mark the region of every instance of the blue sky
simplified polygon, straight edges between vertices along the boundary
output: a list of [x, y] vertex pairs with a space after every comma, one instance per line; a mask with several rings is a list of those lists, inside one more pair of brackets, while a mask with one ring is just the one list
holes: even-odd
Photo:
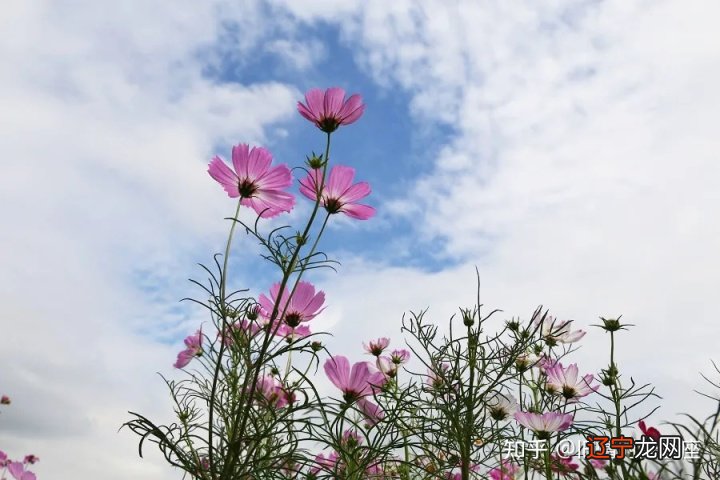
[[[371, 182], [378, 216], [367, 222], [337, 221], [328, 233], [324, 249], [343, 263], [340, 273], [311, 278], [328, 294], [328, 308], [313, 322], [334, 334], [329, 347], [362, 359], [360, 340], [383, 335], [397, 338], [402, 312], [430, 307], [430, 318], [439, 323], [474, 300], [475, 265], [480, 269], [486, 305], [526, 319], [539, 303], [586, 329], [601, 316], [622, 315], [637, 326], [621, 340], [622, 363], [633, 377], [655, 383], [667, 397], [655, 421], [687, 409], [708, 411], [692, 392], [716, 351], [715, 297], [720, 278], [718, 196], [720, 136], [716, 116], [720, 106], [720, 52], [711, 0], [477, 2], [349, 0], [131, 1], [114, 4], [10, 0], [0, 21], [0, 61], [14, 68], [0, 70], [0, 209], [5, 227], [0, 230], [0, 327], [5, 345], [0, 351], [0, 388], [15, 400], [0, 418], [0, 447], [17, 455], [32, 452], [41, 457], [39, 478], [176, 479], [158, 455], [137, 460], [135, 438], [115, 432], [130, 408], [167, 419], [167, 396], [155, 372], [169, 373], [182, 338], [207, 319], [177, 300], [197, 292], [187, 280], [222, 247], [234, 204], [206, 173], [207, 163], [216, 153], [227, 158], [234, 143], [268, 146], [278, 161], [298, 166], [306, 154], [323, 149], [323, 135], [297, 114], [296, 103], [308, 88], [337, 85], [362, 95], [368, 107], [362, 119], [335, 134], [333, 159], [357, 168], [357, 178]], [[235, 284], [260, 294], [274, 281], [269, 271], [259, 269], [254, 247], [232, 259]], [[589, 333], [575, 359], [589, 372], [602, 368], [607, 348], [603, 336]], [[296, 222], [307, 206], [303, 198], [289, 221]]]

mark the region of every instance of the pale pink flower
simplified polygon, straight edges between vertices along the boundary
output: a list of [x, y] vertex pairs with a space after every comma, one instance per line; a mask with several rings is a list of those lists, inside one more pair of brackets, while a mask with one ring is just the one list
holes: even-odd
[[209, 165], [208, 172], [212, 178], [219, 182], [231, 198], [241, 197], [241, 205], [253, 208], [262, 218], [274, 217], [282, 212], [289, 212], [293, 207], [295, 200], [292, 194], [282, 191], [293, 183], [290, 169], [286, 165], [270, 166], [272, 162], [272, 154], [264, 148], [258, 147], [249, 148], [248, 144], [241, 144], [233, 147], [232, 152], [232, 159], [234, 170], [227, 166], [223, 160], [217, 156], [213, 158]]
[[540, 438], [548, 438], [551, 433], [562, 431], [568, 428], [573, 423], [573, 415], [559, 412], [549, 412], [541, 414], [519, 411], [514, 414], [514, 417], [519, 424], [533, 431]]
[[355, 401], [363, 397], [370, 395], [385, 383], [385, 378], [381, 371], [371, 371], [370, 366], [367, 362], [358, 362], [353, 365], [351, 369], [348, 359], [346, 357], [338, 355], [332, 357], [325, 362], [324, 367], [325, 373], [332, 383], [342, 391], [346, 401], [351, 402]]
[[426, 386], [437, 389], [442, 387], [446, 381], [446, 377], [450, 370], [450, 363], [444, 362], [439, 365], [439, 372], [428, 368], [428, 374], [425, 380]]
[[391, 352], [390, 358], [391, 357], [392, 362], [398, 365], [404, 364], [408, 362], [410, 358], [410, 352], [404, 349], [396, 349]]
[[367, 343], [363, 342], [363, 347], [367, 353], [371, 354], [377, 357], [379, 357], [388, 346], [390, 342], [390, 339], [386, 337], [382, 337]]
[[186, 337], [184, 341], [186, 348], [178, 354], [177, 359], [174, 365], [177, 368], [184, 368], [194, 357], [202, 355], [202, 332], [200, 328], [194, 335]]
[[581, 378], [578, 378], [578, 369], [577, 364], [572, 364], [565, 369], [561, 363], [556, 363], [551, 367], [544, 369], [547, 376], [546, 387], [548, 391], [562, 395], [568, 402], [573, 402], [598, 390], [600, 384], [591, 385], [594, 379], [593, 374], [588, 374]]
[[341, 125], [348, 125], [358, 120], [363, 113], [365, 107], [360, 96], [356, 94], [352, 95], [346, 101], [344, 89], [333, 87], [328, 89], [324, 92], [320, 89], [315, 88], [308, 91], [305, 96], [306, 105], [298, 101], [298, 111], [305, 118], [312, 122], [320, 129], [325, 132], [330, 133], [334, 131]]
[[20, 462], [10, 462], [7, 466], [8, 472], [17, 480], [36, 480], [35, 474], [31, 472], [26, 470], [24, 464]]
[[328, 178], [320, 193], [319, 191], [322, 184], [322, 169], [312, 169], [305, 179], [300, 181], [300, 192], [305, 196], [313, 201], [317, 200], [319, 193], [322, 205], [329, 214], [343, 213], [352, 218], [363, 220], [370, 219], [375, 213], [375, 209], [371, 206], [355, 203], [371, 193], [370, 185], [366, 182], [352, 183], [355, 175], [355, 170], [351, 167], [336, 165], [331, 170]]
[[535, 319], [535, 324], [541, 326], [541, 336], [549, 343], [561, 343], [566, 344], [573, 343], [581, 339], [587, 332], [580, 330], [571, 331], [570, 328], [573, 320], [562, 321], [558, 321], [555, 317], [547, 316], [543, 319], [542, 317]]
[[376, 364], [377, 368], [388, 378], [396, 378], [398, 370], [398, 365], [392, 362], [391, 358], [384, 356], [380, 356], [382, 357], [377, 357]]
[[510, 394], [495, 393], [495, 394], [488, 398], [486, 402], [486, 406], [492, 418], [499, 421], [506, 419], [515, 413], [519, 407], [516, 399]]
[[515, 474], [520, 471], [520, 466], [508, 460], [503, 460], [501, 465], [489, 471], [488, 473], [491, 480], [515, 480]]
[[[297, 286], [289, 302], [290, 292], [286, 286], [283, 293], [279, 300], [280, 304], [277, 307], [277, 317], [279, 317], [285, 312], [281, 319], [286, 325], [292, 328], [298, 327], [301, 323], [310, 321], [314, 318], [323, 310], [322, 307], [325, 300], [325, 295], [323, 291], [316, 292], [314, 287], [310, 282], [300, 281]], [[258, 302], [261, 306], [260, 313], [267, 323], [269, 321], [278, 300], [280, 288], [280, 283], [275, 283], [270, 290], [270, 299], [264, 294], [259, 295]]]

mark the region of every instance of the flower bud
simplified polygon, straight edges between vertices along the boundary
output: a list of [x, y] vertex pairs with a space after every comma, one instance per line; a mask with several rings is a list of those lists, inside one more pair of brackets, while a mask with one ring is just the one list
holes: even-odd
[[619, 330], [623, 327], [618, 319], [606, 319], [601, 317], [603, 324], [601, 328], [608, 332], [614, 332]]
[[314, 352], [318, 352], [318, 351], [322, 350], [323, 346], [321, 342], [319, 341], [314, 341], [311, 343], [311, 347]]
[[308, 166], [312, 169], [318, 169], [323, 167], [324, 165], [323, 156], [322, 154], [318, 156], [313, 152], [311, 156], [310, 157], [306, 157], [306, 162]]

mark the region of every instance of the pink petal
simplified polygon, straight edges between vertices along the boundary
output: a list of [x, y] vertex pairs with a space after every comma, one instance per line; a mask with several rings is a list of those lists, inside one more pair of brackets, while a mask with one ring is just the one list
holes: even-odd
[[255, 183], [259, 189], [279, 190], [287, 187], [292, 184], [292, 173], [288, 166], [283, 164], [284, 165], [278, 165], [269, 169], [266, 173], [256, 179]]
[[353, 218], [360, 220], [366, 220], [372, 217], [376, 212], [374, 208], [370, 206], [358, 204], [349, 204], [342, 207], [341, 211]]
[[[254, 147], [250, 151], [245, 172], [248, 178], [254, 180], [267, 173], [268, 170], [272, 162], [272, 155], [268, 150], [262, 147]], [[241, 170], [238, 170], [238, 175], [242, 175]]]
[[305, 115], [301, 109], [300, 113], [307, 119], [313, 121], [317, 121], [323, 114], [324, 93], [321, 89], [315, 88], [306, 92], [305, 97], [306, 102]]
[[366, 182], [359, 182], [349, 187], [342, 195], [340, 199], [341, 203], [353, 203], [367, 196], [371, 193], [370, 185]]
[[326, 90], [324, 97], [324, 117], [333, 117], [337, 118], [342, 107], [345, 95], [345, 91], [341, 88], [337, 87], [333, 87]]
[[238, 177], [242, 177], [247, 176], [247, 166], [249, 154], [249, 144], [240, 144], [232, 147], [232, 160], [235, 171]]
[[347, 125], [351, 124], [358, 120], [364, 112], [365, 106], [362, 102], [360, 95], [354, 94], [346, 101], [339, 113], [339, 116], [342, 124]]
[[239, 196], [238, 186], [239, 180], [235, 173], [217, 156], [213, 158], [208, 167], [208, 172], [213, 179], [220, 183], [231, 198], [235, 198]]
[[355, 170], [351, 167], [337, 165], [332, 168], [327, 184], [327, 196], [331, 198], [340, 198], [343, 193], [351, 186], [355, 174]]
[[322, 172], [318, 169], [313, 169], [304, 179], [300, 181], [300, 192], [305, 196], [311, 200], [316, 201], [317, 199], [317, 189], [321, 182], [321, 178]]
[[330, 358], [325, 362], [324, 367], [325, 372], [328, 378], [335, 386], [344, 391], [348, 388], [349, 384], [350, 365], [348, 360], [346, 357], [338, 355]]

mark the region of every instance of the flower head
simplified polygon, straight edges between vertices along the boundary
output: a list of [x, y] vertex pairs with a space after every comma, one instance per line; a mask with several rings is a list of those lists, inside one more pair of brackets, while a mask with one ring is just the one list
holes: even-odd
[[390, 339], [386, 337], [383, 337], [376, 340], [370, 341], [367, 344], [363, 341], [363, 347], [367, 353], [374, 355], [374, 356], [379, 357], [389, 345]]
[[394, 363], [390, 357], [385, 356], [381, 356], [376, 358], [376, 365], [379, 370], [388, 378], [394, 378], [397, 376], [398, 368], [398, 364]]
[[497, 393], [487, 399], [486, 406], [492, 418], [499, 421], [504, 420], [511, 416], [518, 408], [518, 402], [512, 395]]
[[[328, 213], [333, 214], [341, 212], [352, 218], [363, 220], [370, 219], [375, 213], [375, 209], [371, 206], [355, 203], [371, 193], [370, 185], [366, 182], [360, 182], [352, 184], [356, 171], [351, 167], [336, 165], [331, 170], [328, 178], [323, 186], [322, 179], [322, 169], [312, 169], [307, 177], [300, 181], [300, 192], [308, 198], [314, 201], [320, 197], [321, 203]], [[320, 185], [323, 187], [321, 192]]]
[[381, 407], [365, 398], [358, 399], [357, 405], [360, 410], [365, 418], [366, 422], [366, 426], [370, 427], [375, 425], [382, 420], [385, 416], [385, 414]]
[[305, 96], [305, 104], [298, 102], [298, 111], [305, 118], [312, 122], [320, 129], [325, 132], [330, 133], [334, 131], [341, 125], [348, 125], [358, 120], [363, 113], [365, 107], [360, 96], [355, 94], [346, 99], [344, 90], [337, 87], [332, 87], [323, 92], [322, 90], [317, 88], [309, 90]]
[[572, 320], [560, 321], [551, 316], [536, 318], [535, 324], [541, 328], [541, 334], [547, 344], [553, 346], [559, 343], [567, 344], [573, 343], [581, 339], [587, 333], [582, 330], [570, 331]]
[[578, 378], [578, 368], [575, 363], [566, 368], [563, 367], [561, 363], [556, 363], [552, 366], [544, 369], [547, 376], [546, 388], [548, 391], [562, 395], [568, 402], [577, 402], [579, 398], [586, 396], [594, 392], [599, 388], [599, 384], [591, 385], [594, 379], [593, 374], [588, 374], [581, 378]]
[[385, 383], [385, 378], [381, 371], [371, 371], [370, 366], [367, 362], [358, 362], [353, 365], [351, 369], [348, 359], [346, 357], [338, 355], [332, 357], [325, 362], [324, 367], [325, 372], [330, 381], [343, 392], [344, 399], [349, 402], [353, 402], [371, 394]]
[[36, 480], [35, 474], [25, 469], [25, 464], [18, 462], [9, 462], [7, 465], [8, 472], [17, 480]]
[[220, 157], [215, 156], [209, 164], [208, 172], [212, 178], [219, 182], [230, 197], [235, 198], [240, 197], [242, 205], [253, 208], [262, 218], [274, 217], [284, 211], [291, 211], [295, 201], [294, 196], [282, 190], [291, 185], [292, 181], [291, 171], [286, 165], [270, 166], [272, 162], [272, 154], [264, 148], [258, 147], [249, 148], [248, 144], [241, 144], [233, 147], [232, 152], [232, 161], [234, 170], [227, 166]]
[[551, 433], [562, 431], [568, 428], [573, 423], [573, 415], [559, 412], [549, 412], [541, 414], [529, 412], [518, 411], [513, 416], [519, 424], [533, 431], [539, 438], [544, 439], [548, 438]]
[[641, 420], [638, 425], [640, 429], [644, 435], [651, 438], [656, 441], [659, 441], [661, 434], [657, 428], [650, 426], [651, 427], [646, 426], [645, 421]]
[[[310, 321], [320, 313], [325, 299], [325, 295], [323, 291], [316, 292], [315, 288], [310, 282], [300, 281], [297, 286], [289, 302], [290, 292], [286, 287], [282, 295], [279, 295], [280, 289], [280, 283], [275, 283], [270, 290], [270, 299], [264, 293], [259, 296], [258, 301], [261, 306], [261, 315], [268, 323], [273, 311], [277, 306], [277, 315], [285, 325], [291, 328], [297, 328], [301, 323]], [[280, 304], [276, 305], [279, 299]]]
[[186, 337], [184, 341], [186, 348], [178, 353], [177, 359], [174, 365], [177, 368], [184, 368], [194, 357], [202, 355], [202, 332], [200, 328], [194, 335]]
[[277, 408], [282, 408], [292, 403], [296, 400], [294, 393], [290, 392], [283, 386], [281, 382], [271, 375], [264, 375], [263, 377], [259, 378], [256, 387], [256, 394], [265, 402], [270, 406]]
[[6, 395], [2, 395], [0, 398], [0, 404], [4, 405], [8, 405], [12, 403], [11, 402], [10, 398]]
[[491, 480], [515, 480], [515, 474], [520, 471], [520, 466], [508, 460], [503, 460], [501, 465], [489, 471], [488, 473]]
[[396, 349], [391, 352], [390, 357], [393, 363], [399, 365], [404, 364], [408, 362], [410, 358], [410, 352], [404, 349]]

